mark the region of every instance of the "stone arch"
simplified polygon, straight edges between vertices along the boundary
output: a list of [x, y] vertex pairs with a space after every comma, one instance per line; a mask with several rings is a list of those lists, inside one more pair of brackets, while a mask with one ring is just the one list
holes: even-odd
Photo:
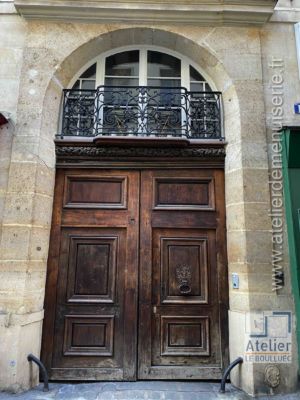
[[[189, 38], [172, 31], [152, 28], [124, 28], [110, 31], [102, 34], [82, 44], [72, 51], [60, 64], [56, 66], [44, 96], [41, 129], [44, 133], [49, 133], [48, 138], [53, 137], [57, 132], [57, 119], [53, 119], [53, 113], [46, 113], [50, 108], [58, 117], [62, 88], [66, 88], [73, 77], [86, 63], [103, 53], [109, 50], [117, 49], [123, 46], [138, 45], [152, 45], [174, 51], [182, 55], [187, 57], [200, 67], [215, 85], [216, 90], [222, 92], [224, 124], [224, 132], [226, 140], [231, 140], [234, 134], [237, 139], [240, 135], [240, 127], [237, 123], [239, 112], [239, 105], [238, 96], [233, 84], [233, 80], [229, 75], [224, 66], [214, 53], [212, 49]], [[234, 133], [230, 132], [232, 126], [234, 126]], [[234, 124], [231, 119], [234, 115]]]
[[[40, 132], [51, 143], [57, 133], [60, 109], [62, 89], [66, 87], [77, 72], [90, 60], [107, 51], [130, 45], [155, 45], [169, 49], [188, 57], [204, 71], [214, 83], [217, 90], [222, 92], [224, 124], [224, 134], [228, 144], [227, 148], [226, 169], [229, 173], [232, 168], [231, 162], [234, 158], [234, 165], [240, 156], [234, 144], [241, 141], [240, 111], [238, 96], [232, 79], [221, 61], [213, 50], [204, 44], [200, 44], [188, 37], [169, 30], [137, 27], [113, 30], [96, 36], [90, 40], [79, 45], [53, 69], [53, 74], [44, 95]], [[47, 154], [47, 164], [51, 167], [52, 175], [52, 182], [54, 177], [55, 157], [54, 144], [52, 144], [51, 154]], [[226, 192], [226, 203], [230, 204], [232, 194], [230, 190]], [[239, 188], [242, 192], [242, 180]]]
[[[236, 203], [236, 196], [232, 188], [243, 195], [243, 173], [241, 172], [238, 181], [232, 171], [238, 169], [242, 171], [243, 161], [241, 145], [242, 138], [241, 113], [239, 97], [235, 85], [234, 79], [214, 50], [203, 42], [199, 43], [189, 37], [189, 33], [179, 35], [176, 30], [139, 27], [113, 30], [100, 34], [81, 44], [71, 51], [55, 68], [44, 95], [41, 128], [42, 135], [47, 137], [47, 140], [52, 142], [57, 132], [60, 109], [62, 89], [66, 88], [76, 73], [88, 62], [106, 51], [132, 45], [149, 45], [160, 46], [186, 56], [202, 69], [214, 84], [216, 89], [222, 93], [223, 121], [223, 130], [227, 146], [227, 154], [225, 162], [226, 179], [226, 206]], [[246, 242], [240, 249], [236, 248], [236, 237], [231, 245], [231, 234], [229, 230], [228, 235], [228, 259], [242, 259], [246, 252]], [[54, 144], [53, 143], [49, 161], [54, 177], [55, 157]], [[245, 226], [246, 222], [243, 213], [239, 215], [241, 225]], [[228, 221], [231, 226], [231, 218], [234, 222], [235, 217], [230, 212]], [[236, 350], [233, 348], [231, 358], [236, 357]], [[242, 381], [236, 382], [239, 386], [243, 385]], [[245, 383], [250, 387], [253, 383]]]

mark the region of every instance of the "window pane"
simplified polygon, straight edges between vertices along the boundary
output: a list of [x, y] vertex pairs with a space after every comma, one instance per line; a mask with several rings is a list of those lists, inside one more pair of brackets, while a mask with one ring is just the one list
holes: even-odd
[[211, 87], [207, 84], [209, 83], [205, 83], [205, 91], [210, 92], [212, 91]]
[[105, 85], [110, 86], [118, 86], [116, 87], [125, 86], [138, 86], [139, 82], [137, 78], [105, 78]]
[[76, 88], [76, 90], [80, 89], [80, 82], [78, 79], [73, 86], [72, 89], [75, 90]]
[[128, 51], [113, 55], [107, 58], [106, 57], [106, 62], [105, 75], [118, 76], [139, 76], [139, 51]]
[[170, 55], [154, 51], [148, 51], [148, 77], [181, 77], [181, 61], [178, 59]]
[[190, 81], [205, 81], [205, 80], [202, 75], [195, 70], [191, 65], [190, 68]]
[[94, 64], [85, 71], [80, 77], [81, 78], [86, 78], [95, 79], [96, 77], [96, 63]]
[[202, 83], [198, 82], [200, 83], [191, 83], [190, 86], [190, 91], [193, 92], [199, 92], [206, 91], [205, 84], [206, 83]]
[[81, 87], [81, 89], [88, 90], [94, 90], [95, 88], [95, 80], [82, 80]]
[[151, 86], [157, 86], [167, 88], [177, 88], [181, 86], [181, 80], [179, 79], [150, 79], [152, 78], [148, 79], [148, 85]]
[[[195, 70], [191, 65], [190, 68], [190, 82], [191, 82], [190, 86], [190, 90], [193, 91], [204, 91], [211, 92], [212, 90], [211, 88], [202, 75]], [[198, 83], [195, 82], [200, 82]]]

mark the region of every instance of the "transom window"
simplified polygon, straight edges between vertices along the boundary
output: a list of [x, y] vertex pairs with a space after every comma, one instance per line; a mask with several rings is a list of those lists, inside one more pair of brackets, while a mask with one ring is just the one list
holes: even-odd
[[64, 96], [62, 130], [61, 136], [95, 136], [99, 135], [122, 136], [149, 136], [172, 137], [207, 138], [221, 138], [220, 93], [212, 91], [211, 87], [200, 72], [186, 59], [154, 49], [139, 48], [141, 49], [131, 49], [99, 57], [84, 70], [74, 82], [71, 89], [64, 90]]
[[73, 89], [82, 89], [87, 90], [94, 89], [100, 85], [115, 86], [156, 86], [172, 88], [184, 87], [188, 90], [200, 92], [207, 92], [212, 91], [211, 87], [200, 73], [185, 59], [180, 59], [172, 55], [153, 50], [141, 49], [120, 52], [100, 59], [83, 72], [73, 85]]

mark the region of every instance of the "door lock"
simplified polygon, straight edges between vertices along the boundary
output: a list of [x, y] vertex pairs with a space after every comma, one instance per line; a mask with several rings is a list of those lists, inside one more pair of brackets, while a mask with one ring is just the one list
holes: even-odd
[[135, 223], [135, 218], [133, 217], [129, 217], [129, 223], [130, 225], [134, 225]]

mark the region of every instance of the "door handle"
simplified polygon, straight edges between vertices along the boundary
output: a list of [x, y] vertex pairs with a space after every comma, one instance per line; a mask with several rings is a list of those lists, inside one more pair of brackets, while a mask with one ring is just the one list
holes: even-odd
[[192, 290], [191, 286], [192, 274], [192, 270], [191, 266], [187, 265], [181, 265], [176, 268], [176, 273], [177, 277], [178, 287], [179, 290], [182, 295], [188, 295], [190, 294]]
[[189, 284], [187, 283], [189, 282], [181, 282], [183, 283], [179, 286], [179, 290], [182, 295], [187, 295], [191, 293], [191, 288]]

